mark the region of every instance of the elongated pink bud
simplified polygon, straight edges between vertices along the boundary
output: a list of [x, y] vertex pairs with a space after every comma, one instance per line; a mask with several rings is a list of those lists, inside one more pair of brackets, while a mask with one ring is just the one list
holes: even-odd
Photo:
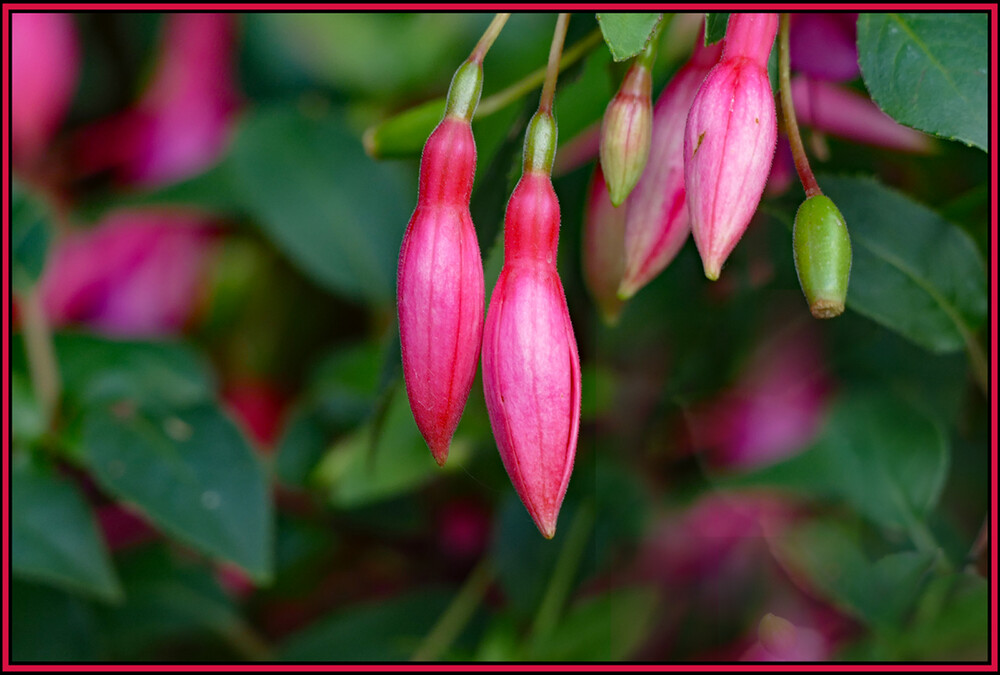
[[625, 270], [618, 294], [623, 299], [629, 298], [659, 274], [674, 259], [691, 231], [684, 184], [684, 132], [686, 119], [697, 91], [709, 71], [717, 63], [722, 47], [720, 42], [706, 47], [700, 33], [690, 60], [675, 76], [659, 97], [654, 110], [650, 160], [642, 177], [626, 204], [625, 247]]
[[877, 105], [865, 96], [843, 86], [802, 76], [792, 79], [791, 88], [798, 122], [805, 126], [853, 141], [907, 152], [920, 153], [929, 152], [933, 146], [931, 137], [898, 123], [879, 109]]
[[484, 306], [484, 283], [481, 256], [469, 209], [476, 159], [476, 151], [470, 121], [481, 92], [482, 65], [468, 61], [455, 73], [444, 118], [428, 139], [421, 160], [418, 202], [403, 239], [398, 268], [398, 310], [404, 379], [414, 420], [440, 466], [446, 461], [452, 436], [463, 412], [474, 379], [482, 338]]
[[583, 257], [582, 262], [583, 276], [589, 291], [600, 309], [606, 323], [615, 324], [624, 303], [618, 297], [617, 291], [622, 279], [624, 263], [625, 208], [613, 206], [599, 164], [589, 185], [585, 212], [582, 241]]
[[716, 280], [725, 261], [743, 234], [758, 205], [766, 183], [775, 149], [777, 131], [775, 106], [766, 68], [768, 56], [777, 30], [777, 14], [733, 14], [730, 18], [721, 61], [711, 70], [696, 95], [686, 122], [684, 150], [685, 164], [685, 182], [693, 235], [709, 279]]
[[560, 211], [550, 176], [556, 141], [556, 127], [551, 113], [539, 111], [532, 120], [526, 133], [524, 172], [507, 205], [505, 220], [505, 262], [491, 299], [484, 332], [482, 357], [485, 398], [500, 456], [518, 494], [543, 536], [554, 537], [558, 515], [568, 485], [576, 453], [581, 401], [581, 375], [576, 341], [563, 289], [556, 266]]

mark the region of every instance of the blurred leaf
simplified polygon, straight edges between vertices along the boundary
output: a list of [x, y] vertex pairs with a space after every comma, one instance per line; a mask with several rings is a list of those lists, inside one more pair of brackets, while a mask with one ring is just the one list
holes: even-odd
[[636, 55], [645, 48], [654, 29], [662, 18], [662, 14], [644, 13], [598, 13], [597, 18], [605, 40], [615, 61], [623, 61]]
[[14, 289], [23, 290], [37, 281], [42, 274], [50, 238], [49, 227], [50, 214], [45, 204], [27, 192], [20, 183], [15, 181], [12, 185], [10, 218], [11, 222], [10, 243], [11, 247], [12, 277]]
[[272, 564], [272, 510], [270, 493], [263, 467], [233, 422], [213, 406], [205, 405], [157, 413], [124, 399], [108, 407], [94, 407], [85, 413], [83, 435], [86, 460], [101, 487], [120, 499], [133, 504], [166, 532], [211, 554], [238, 564], [260, 582], [270, 579]]
[[34, 460], [25, 453], [15, 453], [12, 459], [12, 479], [11, 546], [13, 571], [18, 577], [50, 583], [69, 591], [81, 593], [106, 601], [118, 601], [121, 597], [122, 591], [101, 535], [89, 506], [84, 497], [74, 483], [55, 474], [51, 467]]
[[45, 431], [45, 425], [43, 415], [36, 399], [29, 378], [20, 371], [15, 370], [11, 371], [11, 429], [12, 439], [15, 444], [28, 446], [39, 438]]
[[860, 14], [857, 23], [859, 62], [866, 86], [879, 107], [899, 122], [942, 137], [961, 141], [987, 151], [989, 122], [988, 79], [989, 56], [988, 13], [964, 13], [905, 14], [901, 13]]
[[840, 497], [874, 522], [887, 527], [910, 529], [927, 515], [937, 502], [947, 476], [949, 461], [949, 443], [938, 424], [908, 403], [885, 391], [851, 392], [836, 403], [815, 446], [798, 456], [747, 475], [722, 481], [730, 485], [769, 485], [791, 489], [811, 497], [828, 495]]
[[396, 262], [412, 199], [391, 168], [373, 162], [337, 116], [307, 117], [294, 108], [271, 107], [245, 115], [234, 142], [231, 159], [235, 179], [248, 207], [266, 233], [305, 273], [329, 290], [357, 299], [388, 306], [394, 297]]
[[242, 632], [242, 620], [231, 598], [225, 594], [208, 568], [173, 559], [164, 545], [154, 545], [130, 553], [121, 560], [122, 577], [127, 601], [120, 607], [100, 610], [98, 614], [102, 632], [106, 637], [114, 659], [134, 659], [143, 655], [144, 651], [164, 641], [208, 631], [228, 639]]
[[[373, 423], [338, 442], [330, 449], [312, 474], [309, 482], [325, 490], [331, 503], [339, 508], [352, 508], [392, 497], [411, 490], [441, 474], [442, 470], [438, 467], [417, 428], [412, 416], [404, 387], [400, 386], [392, 394], [380, 432], [374, 448], [371, 443]], [[451, 467], [460, 465], [466, 448], [459, 443], [453, 443]]]
[[876, 561], [870, 561], [862, 551], [856, 539], [844, 527], [833, 522], [815, 521], [787, 532], [774, 539], [775, 552], [783, 564], [796, 576], [807, 580], [807, 584], [848, 612], [870, 625], [892, 626], [899, 625], [913, 605], [934, 562], [934, 554], [912, 551], [890, 554]]
[[365, 132], [364, 141], [365, 149], [369, 156], [376, 159], [401, 158], [418, 156], [429, 137], [443, 117], [446, 103], [445, 98], [436, 98], [402, 112], [370, 128]]
[[448, 605], [451, 598], [451, 592], [440, 588], [430, 589], [425, 588], [402, 595], [338, 610], [333, 614], [312, 624], [302, 631], [291, 636], [279, 653], [279, 659], [285, 661], [399, 661], [408, 659]]
[[96, 660], [99, 656], [98, 650], [99, 636], [92, 608], [78, 597], [43, 586], [25, 583], [12, 579], [10, 583], [10, 604], [9, 623], [10, 657], [12, 663], [37, 662], [79, 662]]
[[849, 307], [932, 351], [945, 352], [962, 349], [985, 319], [987, 310], [986, 269], [973, 242], [965, 232], [904, 195], [869, 179], [822, 176], [819, 181], [824, 190], [837, 204], [848, 224], [853, 247], [853, 261], [848, 299]]
[[730, 13], [726, 12], [711, 12], [706, 14], [705, 29], [705, 45], [715, 44], [724, 38]]
[[570, 608], [560, 622], [557, 629], [533, 656], [539, 660], [554, 661], [626, 661], [644, 641], [653, 625], [654, 613], [658, 601], [657, 594], [648, 589], [629, 588], [615, 590], [593, 598], [589, 598]]

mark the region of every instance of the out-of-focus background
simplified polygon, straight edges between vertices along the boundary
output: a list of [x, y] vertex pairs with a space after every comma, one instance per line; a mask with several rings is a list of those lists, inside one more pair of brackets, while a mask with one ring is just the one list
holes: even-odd
[[[554, 540], [543, 540], [514, 492], [495, 449], [478, 374], [446, 467], [438, 468], [415, 427], [402, 382], [394, 297], [397, 252], [415, 200], [419, 151], [438, 118], [450, 78], [492, 18], [486, 14], [15, 13], [11, 13], [11, 255], [13, 260], [10, 646], [13, 661], [651, 660], [655, 661], [980, 660], [987, 658], [987, 525], [991, 457], [985, 358], [990, 165], [985, 151], [986, 15], [795, 15], [792, 24], [792, 75], [834, 98], [799, 115], [814, 168], [851, 227], [855, 258], [847, 313], [831, 321], [812, 320], [799, 289], [791, 251], [791, 222], [803, 196], [782, 137], [765, 199], [717, 283], [705, 280], [693, 242], [607, 326], [587, 291], [580, 261], [586, 191], [596, 163], [596, 127], [622, 76], [593, 14], [572, 15], [556, 103], [560, 143], [554, 182], [562, 210], [559, 265], [583, 365], [583, 410], [576, 465]], [[500, 269], [503, 208], [519, 173], [523, 129], [539, 98], [533, 72], [545, 65], [555, 15], [514, 14], [485, 60], [483, 107], [494, 106], [473, 123], [479, 159], [472, 208], [486, 271], [487, 299]], [[654, 99], [691, 52], [703, 15], [667, 15], [654, 72]], [[959, 92], [927, 79], [918, 94], [898, 100], [933, 56]], [[903, 41], [909, 33], [926, 39], [928, 54]]]

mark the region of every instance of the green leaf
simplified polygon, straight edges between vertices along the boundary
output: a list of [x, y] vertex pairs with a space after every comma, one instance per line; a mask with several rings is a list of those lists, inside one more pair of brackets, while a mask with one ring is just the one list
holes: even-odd
[[365, 131], [364, 146], [369, 156], [376, 159], [403, 158], [418, 156], [429, 137], [443, 117], [445, 109], [446, 98], [437, 98], [402, 112]]
[[[920, 522], [937, 503], [946, 478], [949, 464], [949, 447], [947, 439], [939, 425], [910, 404], [887, 392], [873, 390], [853, 393], [841, 398], [835, 405], [815, 446], [801, 455], [745, 476], [722, 481], [729, 485], [768, 485], [787, 488], [807, 496], [833, 496], [844, 500], [869, 519], [883, 526], [908, 530], [917, 537], [921, 537]], [[930, 542], [922, 540], [914, 543], [931, 547]]]
[[706, 14], [705, 33], [705, 45], [710, 45], [718, 42], [724, 38], [730, 13], [726, 12], [711, 12]]
[[582, 601], [568, 611], [560, 621], [557, 629], [533, 655], [540, 660], [565, 661], [620, 661], [628, 659], [646, 638], [653, 624], [654, 614], [658, 601], [657, 594], [650, 589], [628, 588], [616, 590]]
[[940, 353], [958, 350], [974, 339], [973, 333], [984, 323], [987, 310], [986, 269], [974, 243], [965, 232], [904, 195], [869, 179], [822, 176], [819, 182], [826, 194], [834, 200], [846, 219], [853, 247], [853, 264], [847, 301], [848, 307], [899, 333], [928, 350]]
[[96, 660], [99, 656], [98, 650], [99, 636], [96, 619], [92, 607], [76, 596], [61, 592], [46, 586], [24, 583], [12, 578], [10, 585], [10, 619], [9, 623], [10, 657], [12, 662], [76, 662]]
[[424, 589], [381, 601], [370, 602], [340, 610], [328, 617], [320, 620], [290, 638], [278, 654], [282, 661], [380, 661], [405, 660], [409, 658], [448, 605], [452, 593], [444, 589]]
[[779, 559], [795, 577], [807, 579], [809, 585], [849, 613], [870, 625], [892, 627], [900, 624], [912, 607], [934, 562], [934, 554], [911, 551], [890, 554], [876, 561], [870, 561], [861, 549], [856, 538], [838, 523], [818, 521], [796, 528], [775, 539], [775, 552]]
[[146, 409], [124, 399], [108, 407], [95, 407], [85, 412], [83, 434], [84, 456], [96, 480], [112, 495], [133, 504], [168, 533], [208, 553], [236, 563], [259, 581], [269, 580], [272, 564], [272, 507], [269, 487], [261, 464], [232, 421], [210, 404], [165, 412]]
[[645, 48], [653, 31], [661, 19], [663, 14], [643, 13], [598, 13], [597, 18], [604, 38], [615, 61], [623, 61], [636, 55]]
[[987, 150], [989, 121], [988, 80], [989, 56], [988, 13], [898, 13], [860, 14], [857, 22], [859, 62], [865, 83], [874, 101], [895, 120], [920, 130]]
[[12, 569], [18, 577], [50, 583], [69, 591], [82, 593], [106, 601], [119, 601], [122, 591], [89, 505], [74, 483], [55, 474], [52, 468], [32, 459], [26, 453], [15, 453], [12, 459], [12, 502], [11, 527]]
[[413, 198], [389, 167], [377, 163], [365, 154], [360, 142], [348, 132], [343, 121], [331, 114], [308, 118], [295, 108], [274, 107], [248, 114], [237, 132], [231, 158], [235, 180], [251, 213], [274, 243], [304, 272], [326, 288], [349, 297], [388, 306], [394, 298], [396, 261]]
[[18, 182], [13, 182], [11, 209], [11, 248], [12, 276], [14, 288], [18, 290], [25, 289], [37, 281], [43, 270], [50, 237], [49, 230], [49, 212], [45, 204], [28, 193]]
[[45, 422], [28, 377], [21, 371], [13, 370], [11, 374], [11, 428], [12, 438], [15, 444], [28, 446], [42, 436], [45, 431]]

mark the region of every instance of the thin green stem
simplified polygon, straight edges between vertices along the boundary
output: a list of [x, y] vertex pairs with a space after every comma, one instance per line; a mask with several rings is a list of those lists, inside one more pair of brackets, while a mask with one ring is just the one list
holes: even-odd
[[510, 13], [497, 13], [478, 42], [471, 55], [469, 60], [481, 64], [486, 54], [500, 33], [505, 24], [510, 17]]
[[560, 13], [557, 18], [556, 26], [551, 44], [543, 87], [540, 99], [539, 111], [551, 113], [553, 105], [557, 80], [560, 69], [559, 65], [567, 30], [570, 13]]
[[538, 645], [550, 636], [555, 627], [574, 580], [592, 528], [594, 516], [592, 507], [588, 504], [583, 504], [578, 511], [556, 563], [547, 591], [540, 605], [532, 627], [533, 644]]
[[46, 427], [51, 425], [59, 399], [61, 384], [51, 333], [41, 302], [37, 286], [33, 286], [20, 296], [22, 303], [25, 347], [33, 388], [39, 404]]
[[484, 558], [471, 572], [457, 595], [411, 657], [411, 661], [431, 661], [436, 659], [447, 650], [471, 619], [493, 580], [493, 571], [488, 559]]
[[660, 35], [665, 22], [662, 19], [656, 26], [650, 36], [646, 46], [639, 54], [636, 58], [636, 62], [651, 71], [656, 60], [658, 49]]
[[789, 27], [789, 16], [786, 12], [780, 15], [779, 34], [779, 74], [781, 106], [786, 129], [793, 155], [795, 167], [805, 191], [807, 198], [823, 194], [811, 170], [801, 137], [796, 117], [790, 84]]
[[[482, 100], [473, 119], [478, 119], [492, 114], [504, 108], [508, 105], [534, 90], [545, 81], [548, 68], [547, 66], [530, 73], [519, 81], [496, 93]], [[595, 30], [565, 50], [558, 64], [558, 68], [560, 72], [574, 64], [600, 44], [602, 40], [600, 29]]]

